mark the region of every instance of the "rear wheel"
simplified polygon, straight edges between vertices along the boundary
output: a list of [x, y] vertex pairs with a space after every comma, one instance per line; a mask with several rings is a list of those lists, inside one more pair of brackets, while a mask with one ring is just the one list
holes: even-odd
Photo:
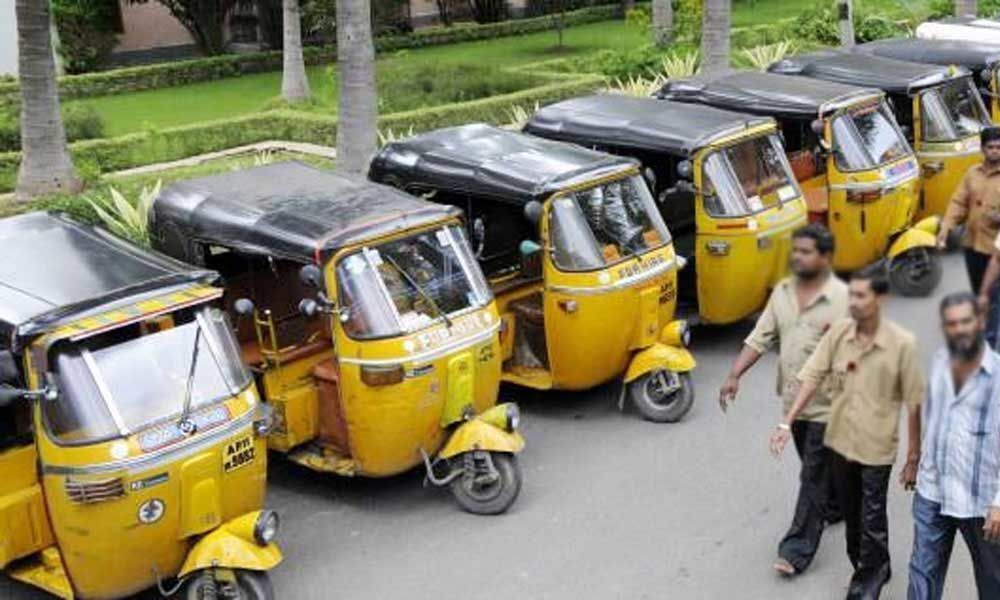
[[513, 503], [519, 494], [522, 482], [522, 476], [515, 456], [507, 453], [493, 453], [475, 451], [462, 455], [464, 473], [450, 484], [450, 489], [460, 507], [470, 513], [484, 515], [492, 515], [504, 513]]
[[893, 288], [901, 295], [911, 297], [924, 297], [930, 295], [938, 285], [942, 277], [942, 268], [940, 258], [935, 251], [926, 247], [917, 247], [906, 251], [891, 260], [888, 269], [889, 277]]
[[185, 594], [186, 600], [275, 600], [275, 595], [268, 574], [264, 572], [238, 570], [235, 574], [236, 580], [235, 585], [217, 579], [211, 571], [206, 571], [193, 578], [187, 586]]
[[676, 373], [665, 370], [655, 370], [630, 383], [628, 388], [629, 394], [639, 413], [644, 419], [655, 422], [677, 422], [687, 414], [693, 405], [694, 399], [694, 388], [690, 373]]

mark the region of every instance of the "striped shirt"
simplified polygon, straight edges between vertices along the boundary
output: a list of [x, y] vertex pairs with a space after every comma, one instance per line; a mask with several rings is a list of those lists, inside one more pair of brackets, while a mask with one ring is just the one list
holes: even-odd
[[928, 392], [923, 408], [923, 435], [917, 491], [926, 499], [941, 504], [941, 514], [956, 518], [984, 518], [990, 506], [1000, 507], [1000, 392], [1000, 355], [987, 348], [978, 369], [969, 377], [960, 391], [956, 395], [947, 348], [938, 350], [933, 359]]

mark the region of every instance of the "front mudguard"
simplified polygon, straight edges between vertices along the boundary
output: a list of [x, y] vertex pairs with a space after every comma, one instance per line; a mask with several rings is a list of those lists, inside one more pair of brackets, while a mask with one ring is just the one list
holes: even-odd
[[525, 443], [523, 438], [518, 431], [509, 432], [479, 418], [475, 417], [456, 428], [438, 455], [442, 459], [449, 459], [467, 452], [474, 451], [500, 452], [514, 454], [521, 452]]
[[190, 550], [177, 577], [181, 578], [202, 570], [212, 568], [258, 571], [268, 571], [279, 564], [283, 557], [279, 548], [273, 543], [261, 547], [255, 540], [253, 532], [261, 511], [254, 511], [227, 522], [199, 539]]
[[640, 377], [656, 370], [663, 369], [679, 373], [691, 371], [696, 367], [696, 362], [690, 351], [685, 348], [658, 343], [634, 354], [623, 379], [626, 384], [636, 380]]
[[936, 234], [929, 232], [923, 228], [925, 221], [931, 220], [936, 221], [938, 217], [928, 217], [912, 228], [905, 231], [893, 240], [887, 253], [887, 257], [891, 260], [906, 252], [915, 248], [926, 247], [924, 248], [936, 249], [937, 245]]

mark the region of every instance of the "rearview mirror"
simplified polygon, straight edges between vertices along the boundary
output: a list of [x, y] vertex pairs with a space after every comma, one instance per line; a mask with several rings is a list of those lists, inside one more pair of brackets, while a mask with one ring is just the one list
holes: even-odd
[[244, 298], [239, 298], [234, 302], [233, 307], [236, 314], [240, 316], [248, 316], [252, 315], [255, 309], [255, 305], [250, 299]]
[[0, 407], [5, 407], [16, 401], [26, 397], [28, 392], [22, 389], [5, 385], [0, 385]]
[[542, 273], [541, 264], [541, 246], [537, 243], [531, 240], [523, 240], [519, 246], [519, 250], [521, 258], [521, 277], [532, 279], [540, 277]]
[[531, 200], [525, 205], [523, 210], [525, 218], [534, 225], [536, 225], [540, 222], [543, 210], [541, 203], [535, 200]]
[[676, 169], [678, 176], [684, 179], [690, 179], [693, 171], [693, 166], [690, 160], [681, 160], [677, 165]]
[[298, 305], [298, 309], [301, 315], [307, 318], [314, 318], [320, 311], [319, 305], [314, 299], [305, 298], [300, 301]]
[[10, 351], [5, 350], [0, 352], [0, 383], [13, 383], [19, 381], [20, 375], [16, 360]]
[[313, 264], [307, 264], [302, 267], [299, 272], [300, 280], [304, 285], [317, 289], [322, 289], [322, 280], [323, 278], [321, 269], [317, 266]]
[[820, 119], [814, 119], [810, 124], [810, 128], [812, 132], [821, 138], [824, 136], [825, 131], [824, 122]]

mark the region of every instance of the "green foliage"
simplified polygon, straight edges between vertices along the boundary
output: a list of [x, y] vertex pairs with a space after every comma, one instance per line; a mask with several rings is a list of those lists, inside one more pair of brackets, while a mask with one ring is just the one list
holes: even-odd
[[815, 4], [798, 15], [792, 25], [792, 32], [796, 38], [813, 41], [821, 44], [838, 45], [840, 40], [836, 14], [834, 10], [834, 3], [830, 1], [823, 1]]
[[855, 38], [858, 43], [863, 43], [881, 39], [908, 35], [910, 32], [909, 28], [898, 22], [885, 16], [877, 14], [856, 14], [854, 19], [855, 23]]
[[978, 5], [978, 12], [979, 16], [991, 18], [1000, 17], [1000, 0], [979, 0]]
[[654, 77], [660, 70], [663, 56], [660, 50], [650, 44], [626, 50], [604, 50], [591, 57], [580, 59], [577, 63], [581, 70], [599, 73], [610, 80], [618, 80], [625, 81], [631, 78], [642, 77]]
[[468, 64], [432, 64], [422, 64], [418, 68], [393, 69], [381, 72], [378, 83], [379, 89], [379, 113], [387, 113], [411, 110], [423, 107], [460, 102], [515, 92], [538, 85], [540, 81], [538, 77], [522, 71], [505, 70], [496, 65]]
[[112, 233], [125, 238], [141, 246], [148, 247], [150, 243], [149, 232], [149, 217], [153, 203], [159, 195], [162, 183], [159, 179], [152, 188], [143, 187], [137, 199], [130, 201], [114, 187], [109, 187], [108, 197], [89, 195], [84, 198], [102, 222]]
[[[931, 0], [928, 7], [929, 12], [928, 17], [929, 20], [939, 20], [954, 15], [955, 6], [954, 5], [954, 0]], [[982, 0], [980, 0], [980, 4], [982, 4]]]
[[[81, 105], [63, 105], [62, 110], [63, 121], [68, 141], [74, 141], [101, 138], [105, 133], [105, 125], [103, 119], [92, 107]], [[0, 108], [0, 152], [16, 151], [20, 149], [20, 131], [19, 116], [11, 111]]]
[[81, 73], [95, 70], [105, 64], [116, 43], [117, 0], [52, 0], [52, 8], [59, 35], [61, 53], [67, 73]]
[[681, 40], [690, 41], [696, 44], [700, 43], [703, 17], [703, 0], [674, 0], [674, 17], [675, 35], [677, 39]]
[[630, 9], [626, 14], [626, 24], [646, 32], [650, 29], [652, 21], [651, 7], [643, 5]]

